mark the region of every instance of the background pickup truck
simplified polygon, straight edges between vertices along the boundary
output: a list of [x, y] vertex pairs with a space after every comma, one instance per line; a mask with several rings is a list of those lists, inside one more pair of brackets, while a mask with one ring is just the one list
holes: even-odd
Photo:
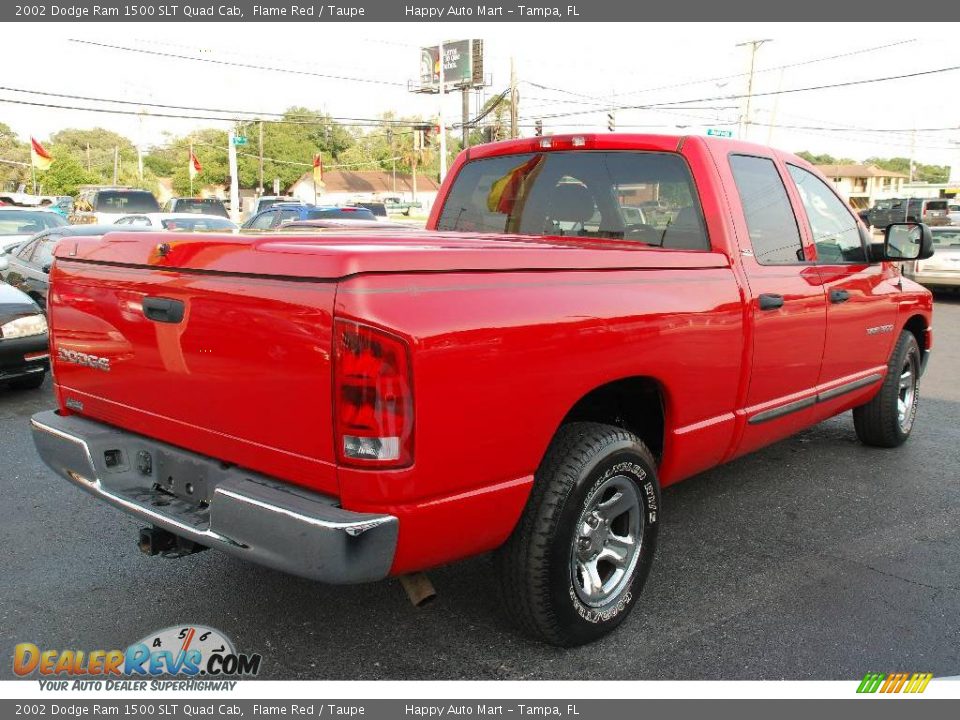
[[[928, 227], [894, 223], [879, 246], [811, 165], [799, 158], [750, 144], [697, 137], [583, 134], [484, 145], [462, 153], [443, 186], [426, 231], [341, 232], [255, 237], [114, 233], [100, 240], [67, 238], [56, 248], [49, 305], [57, 409], [32, 418], [36, 446], [49, 467], [78, 486], [147, 522], [141, 549], [176, 556], [207, 546], [319, 581], [349, 583], [404, 575], [494, 549], [507, 612], [527, 632], [560, 646], [589, 642], [619, 625], [637, 602], [652, 563], [661, 513], [661, 488], [852, 408], [858, 438], [870, 445], [893, 447], [905, 442], [915, 420], [918, 380], [932, 345], [931, 296], [888, 262], [928, 257], [932, 248]], [[622, 208], [658, 208], [639, 217]]]

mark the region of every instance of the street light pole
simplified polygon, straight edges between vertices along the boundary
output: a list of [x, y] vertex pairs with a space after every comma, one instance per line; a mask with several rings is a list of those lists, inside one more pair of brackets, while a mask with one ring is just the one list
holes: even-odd
[[444, 114], [444, 110], [445, 90], [444, 85], [445, 77], [444, 46], [442, 42], [438, 46], [440, 68], [439, 77], [439, 93], [440, 105], [439, 109], [440, 159], [440, 181], [443, 181], [447, 171], [446, 148], [446, 138]]
[[749, 133], [753, 87], [755, 63], [755, 58], [757, 50], [764, 44], [773, 41], [770, 39], [761, 39], [738, 43], [736, 47], [751, 46], [750, 62], [745, 112], [741, 118], [739, 135], [740, 139], [749, 139], [745, 136]]

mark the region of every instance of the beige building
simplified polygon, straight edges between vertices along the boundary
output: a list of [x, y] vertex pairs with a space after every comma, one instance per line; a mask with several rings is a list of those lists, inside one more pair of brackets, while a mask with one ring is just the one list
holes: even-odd
[[423, 213], [430, 210], [440, 186], [430, 176], [418, 175], [416, 183], [416, 197], [414, 198], [413, 181], [410, 175], [380, 171], [365, 171], [331, 170], [323, 173], [323, 187], [314, 195], [313, 170], [305, 172], [289, 189], [287, 193], [303, 202], [336, 205], [346, 204], [351, 202], [382, 201], [388, 197], [393, 197], [402, 202], [421, 202]]
[[845, 164], [818, 165], [817, 169], [833, 183], [834, 187], [841, 196], [847, 199], [853, 208], [864, 209], [873, 206], [876, 200], [904, 196], [904, 185], [908, 178], [905, 174], [884, 170], [874, 165]]

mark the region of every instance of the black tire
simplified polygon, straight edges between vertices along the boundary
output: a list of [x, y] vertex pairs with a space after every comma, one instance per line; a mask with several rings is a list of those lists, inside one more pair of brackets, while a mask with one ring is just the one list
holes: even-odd
[[[582, 422], [561, 426], [535, 476], [535, 482], [521, 519], [508, 541], [498, 551], [495, 558], [506, 612], [524, 633], [555, 645], [566, 647], [580, 645], [599, 639], [622, 623], [635, 604], [649, 573], [656, 547], [660, 494], [653, 455], [636, 435], [615, 426]], [[595, 603], [585, 601], [587, 578], [582, 569], [591, 564], [596, 572], [588, 576], [600, 581]], [[609, 542], [627, 559], [618, 564], [601, 558], [610, 550]], [[634, 535], [640, 540], [637, 546], [618, 544]], [[631, 508], [615, 514], [622, 504]], [[581, 534], [586, 527], [591, 537]]]
[[[901, 333], [891, 355], [886, 376], [880, 390], [869, 402], [854, 409], [853, 414], [856, 433], [861, 442], [870, 446], [889, 448], [897, 447], [903, 444], [911, 433], [917, 411], [919, 396], [919, 373], [921, 365], [920, 351], [916, 339], [912, 333], [906, 330]], [[903, 375], [909, 367], [912, 376], [909, 381], [911, 388], [906, 388], [902, 385], [908, 380]], [[903, 415], [900, 407], [903, 402]]]
[[8, 381], [11, 388], [19, 390], [25, 390], [36, 389], [42, 386], [45, 379], [46, 373], [36, 373], [13, 379]]

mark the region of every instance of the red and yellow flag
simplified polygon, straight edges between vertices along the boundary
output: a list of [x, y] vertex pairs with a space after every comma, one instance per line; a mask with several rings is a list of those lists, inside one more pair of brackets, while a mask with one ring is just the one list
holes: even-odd
[[493, 183], [487, 198], [487, 207], [490, 212], [496, 212], [510, 215], [527, 179], [533, 177], [538, 169], [544, 157], [541, 153], [534, 156], [521, 165], [514, 168]]
[[193, 180], [197, 173], [202, 172], [202, 166], [191, 148], [188, 169], [190, 179]]
[[35, 138], [31, 137], [31, 163], [34, 168], [44, 171], [49, 168], [53, 160], [52, 156], [49, 153]]
[[323, 172], [322, 157], [320, 153], [314, 154], [313, 163], [313, 179], [316, 188], [321, 188], [324, 186], [323, 179]]

